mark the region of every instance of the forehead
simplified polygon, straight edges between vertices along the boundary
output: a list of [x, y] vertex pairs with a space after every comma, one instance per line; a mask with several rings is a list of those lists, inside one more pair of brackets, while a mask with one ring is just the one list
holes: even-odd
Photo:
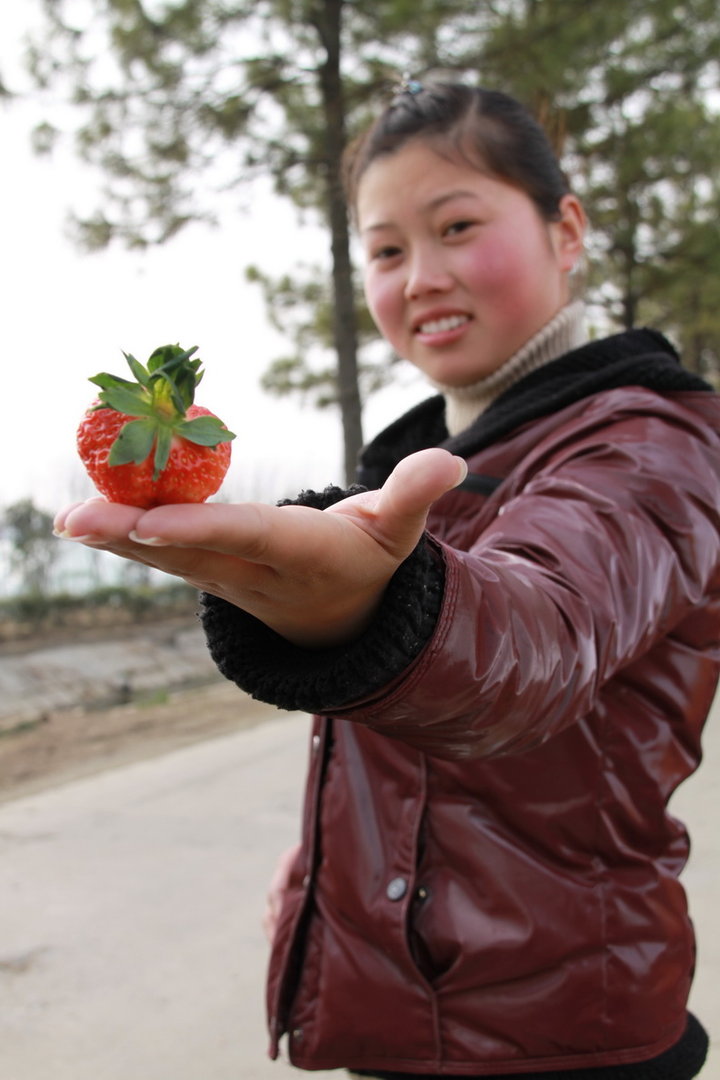
[[413, 140], [392, 153], [376, 158], [368, 167], [358, 183], [356, 215], [360, 232], [389, 223], [394, 216], [412, 211], [432, 210], [450, 198], [463, 195], [469, 198], [484, 199], [497, 195], [496, 189], [510, 186], [494, 178], [479, 165], [475, 165], [457, 153], [451, 153], [448, 149], [432, 146], [421, 140]]

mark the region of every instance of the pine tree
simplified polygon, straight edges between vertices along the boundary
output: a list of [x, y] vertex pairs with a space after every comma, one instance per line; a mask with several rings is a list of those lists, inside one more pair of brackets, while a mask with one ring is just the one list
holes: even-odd
[[[550, 132], [589, 211], [592, 226], [588, 298], [607, 326], [652, 322], [675, 338], [688, 362], [710, 373], [720, 368], [720, 245], [714, 242], [720, 197], [718, 150], [720, 146], [720, 21], [715, 0], [542, 0], [383, 0], [368, 6], [349, 0], [95, 0], [91, 8], [72, 0], [44, 0], [47, 32], [31, 54], [38, 85], [66, 91], [82, 121], [77, 129], [78, 151], [108, 179], [102, 208], [77, 226], [89, 246], [102, 246], [117, 238], [132, 246], [166, 242], [189, 222], [211, 217], [214, 190], [234, 189], [258, 176], [271, 176], [276, 190], [328, 230], [331, 268], [310, 268], [274, 281], [256, 270], [253, 276], [293, 341], [294, 352], [271, 366], [264, 383], [275, 392], [298, 391], [341, 408], [347, 477], [352, 476], [361, 437], [361, 384], [371, 387], [389, 374], [387, 355], [374, 368], [359, 361], [368, 322], [356, 295], [347, 211], [340, 186], [340, 158], [347, 140], [384, 99], [405, 69], [417, 74], [436, 67], [515, 94], [529, 105]], [[39, 147], [50, 148], [57, 132], [47, 122], [36, 132]]]
[[478, 54], [466, 50], [465, 63], [477, 63], [491, 84], [501, 85], [527, 102], [544, 121], [566, 159], [574, 183], [586, 204], [591, 224], [589, 300], [601, 307], [612, 324], [624, 327], [651, 322], [670, 334], [681, 347], [686, 363], [709, 372], [720, 370], [720, 309], [717, 302], [720, 246], [712, 240], [720, 199], [720, 67], [720, 14], [715, 0], [590, 0], [581, 6], [572, 0], [517, 0], [504, 6], [483, 40]]
[[[341, 160], [351, 120], [366, 111], [369, 100], [389, 91], [405, 67], [416, 68], [441, 63], [453, 18], [468, 7], [466, 0], [385, 0], [365, 7], [351, 0], [190, 0], [153, 4], [146, 0], [97, 0], [91, 8], [77, 8], [72, 0], [43, 0], [47, 31], [31, 52], [31, 68], [39, 85], [57, 90], [64, 85], [83, 119], [76, 133], [79, 152], [108, 178], [102, 208], [77, 226], [86, 245], [100, 248], [118, 237], [131, 247], [167, 241], [189, 222], [208, 217], [212, 183], [228, 189], [260, 175], [272, 175], [276, 191], [291, 198], [299, 208], [317, 214], [330, 236], [330, 287], [333, 347], [336, 357], [334, 398], [341, 406], [347, 475], [352, 477], [362, 437], [355, 290], [348, 218], [341, 185]], [[50, 148], [57, 133], [47, 121], [37, 133], [37, 145]]]

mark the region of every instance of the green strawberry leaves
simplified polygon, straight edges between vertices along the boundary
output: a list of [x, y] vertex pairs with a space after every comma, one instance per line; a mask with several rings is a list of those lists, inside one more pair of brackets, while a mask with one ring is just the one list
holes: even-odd
[[153, 482], [157, 480], [168, 462], [174, 433], [171, 427], [157, 424], [153, 419], [130, 420], [121, 429], [112, 446], [108, 458], [108, 464], [112, 466], [131, 463], [142, 464], [150, 455], [154, 449], [154, 459]]
[[173, 431], [167, 427], [159, 427], [157, 430], [154, 463], [153, 481], [157, 481], [161, 472], [167, 465], [172, 445]]
[[230, 434], [217, 417], [209, 416], [200, 416], [176, 425], [175, 430], [178, 435], [196, 444], [210, 447], [215, 446], [222, 442], [227, 441]]
[[103, 405], [131, 416], [139, 416], [154, 417], [155, 411], [152, 395], [141, 387], [120, 378], [105, 374], [93, 377], [90, 381], [101, 387], [103, 391], [97, 396]]
[[165, 345], [153, 351], [145, 367], [129, 353], [123, 353], [134, 378], [135, 382], [107, 373], [100, 373], [89, 380], [100, 388], [97, 408], [111, 408], [134, 419], [124, 425], [112, 446], [108, 459], [109, 465], [140, 464], [153, 454], [153, 481], [157, 480], [168, 461], [174, 437], [180, 437], [201, 446], [213, 447], [236, 438], [217, 417], [205, 415], [188, 420], [185, 414], [194, 401], [195, 390], [203, 376], [200, 358], [191, 359], [198, 347], [185, 350], [178, 345]]
[[141, 364], [130, 354], [122, 352], [137, 382], [142, 386], [149, 387], [150, 383], [150, 365], [147, 369]]
[[157, 435], [156, 425], [150, 420], [133, 420], [124, 425], [112, 445], [108, 460], [110, 465], [118, 465], [130, 463], [141, 464], [151, 453]]

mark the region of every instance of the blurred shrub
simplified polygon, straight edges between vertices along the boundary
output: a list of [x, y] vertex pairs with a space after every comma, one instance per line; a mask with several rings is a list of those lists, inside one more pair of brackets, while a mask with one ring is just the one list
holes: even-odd
[[73, 630], [107, 629], [165, 618], [194, 615], [198, 605], [198, 592], [183, 582], [174, 582], [161, 587], [142, 585], [105, 585], [82, 594], [61, 593], [48, 595], [32, 592], [0, 600], [0, 643], [17, 641], [66, 629], [71, 637]]

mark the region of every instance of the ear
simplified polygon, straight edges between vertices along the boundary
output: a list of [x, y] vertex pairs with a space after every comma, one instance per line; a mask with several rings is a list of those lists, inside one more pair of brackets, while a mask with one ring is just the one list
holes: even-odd
[[568, 272], [573, 269], [583, 253], [584, 247], [584, 239], [587, 223], [586, 214], [580, 201], [574, 194], [567, 194], [560, 200], [560, 218], [552, 223], [553, 242], [559, 263], [560, 269]]

